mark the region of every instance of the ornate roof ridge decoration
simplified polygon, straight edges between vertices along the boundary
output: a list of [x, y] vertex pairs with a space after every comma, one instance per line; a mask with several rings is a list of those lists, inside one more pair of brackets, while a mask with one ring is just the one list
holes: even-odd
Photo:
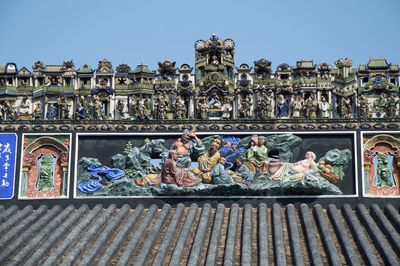
[[4, 65], [1, 65], [0, 68], [0, 74], [7, 75], [12, 75], [18, 73], [18, 71], [16, 63], [9, 62]]
[[[110, 74], [114, 73], [111, 62], [106, 59], [99, 61], [99, 67], [95, 70], [90, 68], [90, 65], [86, 64], [76, 70], [72, 60], [66, 61], [62, 64], [52, 64], [46, 65], [41, 61], [36, 61], [32, 67], [33, 72], [56, 72], [75, 71], [76, 73], [89, 72], [96, 72], [99, 74], [106, 73]], [[333, 73], [337, 73], [337, 69], [346, 67], [351, 68], [351, 73], [355, 72], [356, 69], [352, 67], [352, 60], [347, 58], [343, 59], [342, 58], [334, 62], [336, 68], [332, 69], [332, 66], [328, 63], [324, 62], [319, 64], [312, 64], [312, 66], [307, 63], [305, 67], [303, 62], [313, 62], [313, 60], [305, 60], [297, 61], [298, 65], [293, 67], [286, 63], [278, 65], [275, 72], [269, 72], [273, 76], [283, 72], [297, 73], [297, 71], [310, 70], [316, 73], [319, 71], [330, 71]], [[356, 72], [358, 74], [364, 74], [373, 71], [382, 71], [390, 73], [395, 73], [400, 72], [399, 64], [390, 63], [389, 64], [385, 58], [371, 58], [367, 64], [359, 64], [358, 70]], [[137, 65], [135, 69], [129, 71], [129, 73], [140, 72], [152, 74], [160, 74], [160, 69], [159, 67], [158, 72], [154, 70], [150, 70], [148, 65], [142, 63]], [[192, 69], [189, 64], [185, 63], [180, 66], [182, 68], [175, 68], [179, 73], [183, 73], [184, 70], [190, 73]], [[122, 67], [131, 67], [127, 64], [122, 63], [117, 66], [120, 68], [114, 72], [121, 73], [127, 73]], [[8, 71], [9, 74], [15, 74], [19, 72], [15, 63], [8, 63], [5, 65], [15, 65], [16, 70]], [[4, 64], [0, 64], [0, 74], [7, 71]], [[248, 70], [238, 67], [233, 68], [239, 73]], [[250, 67], [248, 68], [254, 71], [255, 75], [258, 71], [258, 66]], [[260, 61], [265, 60], [268, 62], [268, 69], [271, 63], [271, 62], [261, 57]], [[166, 60], [162, 62], [177, 63], [170, 60]], [[188, 66], [188, 69], [183, 69], [182, 66]], [[32, 73], [27, 67], [22, 67], [29, 71]], [[108, 68], [101, 70], [105, 65]], [[241, 65], [248, 65], [246, 62]], [[142, 67], [142, 71], [138, 70]]]
[[162, 62], [158, 62], [158, 70], [157, 70], [161, 80], [171, 80], [175, 78], [177, 68], [176, 67], [176, 62], [168, 59]]
[[145, 74], [155, 76], [156, 72], [149, 69], [148, 65], [141, 62], [134, 69], [129, 72], [136, 75], [141, 74]]
[[41, 71], [44, 73], [55, 73], [57, 74], [62, 73], [64, 72], [63, 67], [62, 65], [46, 65], [44, 69]]
[[397, 64], [390, 64], [390, 71], [393, 72], [399, 72], [399, 65]]
[[131, 70], [131, 67], [127, 64], [123, 63], [121, 64], [120, 64], [116, 67], [115, 76], [117, 78], [128, 78]]
[[183, 64], [182, 64], [178, 71], [179, 71], [180, 74], [189, 74], [193, 71], [193, 67], [190, 67], [190, 65], [185, 63]]
[[39, 60], [37, 61], [35, 61], [33, 66], [32, 67], [33, 71], [37, 73], [40, 72], [42, 72], [45, 68], [45, 66], [43, 62]]
[[320, 70], [327, 69], [331, 69], [331, 65], [325, 62], [320, 64], [319, 64], [317, 69], [322, 69]]
[[98, 61], [98, 67], [96, 71], [97, 74], [104, 75], [104, 74], [106, 75], [113, 74], [114, 71], [113, 70], [111, 62], [106, 59], [105, 59]]
[[[183, 64], [178, 68], [176, 62], [170, 59], [158, 62], [158, 67], [155, 71], [142, 62], [131, 68], [127, 63], [118, 64], [114, 72], [112, 63], [106, 59], [98, 61], [97, 70], [86, 64], [76, 70], [72, 59], [57, 65], [46, 65], [40, 61], [34, 62], [32, 74], [26, 67], [19, 70], [13, 62], [0, 67], [0, 116], [2, 125], [15, 124], [27, 127], [23, 120], [46, 125], [59, 124], [48, 120], [60, 120], [80, 127], [85, 124], [97, 127], [97, 120], [112, 121], [116, 125], [131, 127], [124, 123], [149, 126], [153, 120], [159, 127], [178, 123], [186, 125], [210, 123], [209, 129], [217, 129], [217, 124], [224, 128], [242, 129], [251, 124], [251, 129], [255, 129], [257, 122], [263, 129], [270, 125], [274, 128], [297, 128], [305, 124], [304, 129], [321, 127], [335, 129], [334, 123], [342, 124], [336, 128], [349, 128], [338, 120], [344, 119], [355, 128], [365, 126], [365, 119], [374, 118], [373, 124], [384, 123], [383, 127], [400, 128], [392, 125], [389, 121], [400, 121], [400, 102], [399, 91], [400, 73], [398, 64], [390, 64], [383, 58], [371, 58], [367, 64], [361, 64], [357, 72], [349, 58], [338, 59], [332, 65], [326, 62], [315, 64], [313, 60], [298, 60], [294, 66], [284, 63], [272, 71], [272, 62], [263, 58], [254, 61], [254, 66], [244, 63], [236, 68], [235, 61], [235, 42], [231, 39], [221, 39], [214, 33], [209, 39], [195, 41], [195, 62], [192, 68], [189, 64]], [[31, 95], [31, 106], [20, 107], [23, 97]], [[64, 97], [67, 101], [59, 101], [58, 97]], [[9, 71], [6, 76], [6, 66]]]
[[353, 61], [347, 58], [341, 58], [339, 59], [338, 60], [334, 62], [336, 66], [336, 67], [341, 68], [348, 67], [346, 68], [351, 68], [353, 63], [351, 62]]
[[333, 90], [332, 92], [336, 95], [343, 97], [348, 97], [356, 93], [357, 89], [357, 79], [356, 75], [352, 70], [352, 60], [345, 58], [339, 58], [335, 63], [337, 70], [334, 75], [334, 79], [332, 82]]
[[88, 73], [92, 74], [96, 71], [94, 69], [93, 70], [89, 64], [85, 64], [83, 65], [77, 70], [76, 69], [76, 73], [80, 74], [83, 73], [81, 74], [86, 73], [84, 74]]
[[116, 68], [116, 72], [121, 73], [128, 73], [131, 71], [131, 67], [128, 64], [123, 63], [119, 64]]
[[331, 86], [332, 78], [332, 67], [330, 64], [326, 63], [322, 63], [318, 65], [317, 70], [317, 82], [318, 86], [329, 87]]
[[358, 70], [358, 74], [365, 73], [369, 72], [368, 71], [366, 64], [360, 64]]
[[[18, 70], [16, 77], [19, 78], [23, 79], [24, 78], [29, 78], [33, 76], [32, 72], [27, 68], [25, 66], [23, 67], [22, 68]], [[26, 84], [23, 85], [26, 86]], [[25, 79], [24, 82], [25, 84]]]
[[368, 63], [367, 66], [369, 70], [386, 70], [388, 69], [390, 65], [388, 63], [385, 58], [371, 58]]
[[22, 68], [18, 70], [18, 74], [21, 73], [27, 73], [31, 74], [32, 73], [27, 67], [23, 66]]
[[204, 98], [211, 94], [212, 101], [219, 105], [223, 98], [233, 96], [234, 92], [234, 52], [235, 44], [232, 39], [221, 40], [216, 34], [214, 34], [207, 40], [199, 40], [195, 42], [196, 64], [195, 62], [196, 80], [196, 86], [198, 86], [198, 90], [196, 92], [197, 97], [200, 97], [203, 103], [207, 100]]
[[254, 74], [256, 78], [263, 79], [267, 79], [271, 77], [272, 71], [271, 65], [272, 65], [271, 61], [267, 60], [268, 59], [261, 58], [261, 59], [254, 61]]
[[315, 62], [312, 60], [301, 60], [296, 62], [296, 68], [295, 66], [294, 71], [299, 71], [303, 70], [308, 71], [315, 71], [317, 65], [313, 63]]
[[288, 64], [287, 63], [283, 63], [279, 65], [278, 66], [276, 72], [276, 73], [281, 72], [288, 72], [292, 73], [293, 71], [292, 67]]
[[64, 61], [62, 65], [62, 68], [61, 69], [66, 72], [69, 71], [75, 71], [75, 66], [72, 59], [68, 61]]
[[245, 63], [242, 63], [239, 67], [239, 68], [236, 67], [237, 72], [240, 73], [250, 73], [250, 72], [253, 68], [254, 67], [249, 67], [249, 65]]

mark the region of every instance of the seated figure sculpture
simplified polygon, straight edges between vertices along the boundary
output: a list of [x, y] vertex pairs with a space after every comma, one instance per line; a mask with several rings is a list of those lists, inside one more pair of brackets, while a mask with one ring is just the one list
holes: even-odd
[[[178, 152], [175, 150], [170, 152], [168, 158], [166, 158], [162, 167], [160, 175], [157, 179], [166, 184], [175, 184], [179, 186], [186, 186], [188, 187], [197, 185], [201, 182], [200, 178], [196, 177], [189, 169], [185, 168], [181, 168], [177, 167], [176, 159], [178, 158]], [[154, 180], [153, 183], [154, 185]]]
[[26, 96], [24, 96], [19, 106], [19, 115], [29, 115], [31, 114], [31, 110], [32, 106], [30, 99]]
[[177, 167], [186, 168], [190, 168], [191, 162], [191, 155], [195, 153], [200, 154], [205, 151], [205, 147], [197, 136], [194, 131], [191, 132], [187, 129], [185, 129], [182, 134], [181, 138], [177, 139], [172, 145], [171, 150], [176, 150], [178, 154], [176, 159]]
[[210, 176], [212, 179], [211, 183], [219, 185], [220, 184], [234, 184], [235, 182], [232, 176], [226, 171], [224, 166], [225, 162], [225, 158], [224, 157], [220, 157], [217, 164], [215, 165], [210, 173]]
[[246, 184], [250, 184], [254, 179], [255, 173], [250, 170], [247, 164], [243, 163], [243, 160], [239, 159], [237, 159], [236, 162], [237, 167], [236, 171], [236, 175], [241, 177], [242, 181], [242, 183]]
[[210, 174], [213, 169], [218, 162], [221, 157], [221, 155], [219, 151], [218, 150], [221, 143], [220, 139], [215, 139], [211, 144], [209, 149], [202, 154], [198, 159], [198, 168], [194, 169], [193, 168], [193, 173], [202, 178], [203, 183], [211, 183], [212, 179], [211, 175]]

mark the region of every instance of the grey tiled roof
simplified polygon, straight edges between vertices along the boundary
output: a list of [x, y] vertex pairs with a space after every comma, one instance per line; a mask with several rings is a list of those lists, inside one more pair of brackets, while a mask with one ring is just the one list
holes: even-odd
[[387, 63], [386, 59], [382, 58], [376, 58], [378, 59], [373, 58], [371, 59], [370, 59], [368, 64], [368, 68], [373, 69], [378, 68], [382, 69], [381, 68], [385, 69], [388, 68], [389, 64]]
[[325, 209], [317, 204], [310, 208], [305, 203], [297, 207], [291, 204], [282, 207], [278, 204], [269, 206], [262, 203], [258, 205], [246, 204], [243, 208], [236, 204], [229, 206], [219, 205], [215, 208], [208, 204], [200, 206], [193, 204], [189, 207], [179, 204], [175, 207], [165, 204], [161, 209], [154, 205], [147, 208], [140, 204], [134, 210], [127, 204], [118, 209], [115, 204], [105, 207], [98, 205], [91, 209], [85, 204], [78, 209], [71, 205], [65, 209], [57, 205], [50, 210], [44, 204], [37, 209], [28, 206], [20, 210], [15, 206], [4, 208], [0, 205], [0, 265], [175, 265], [295, 265], [399, 265], [400, 243], [400, 216], [398, 210], [389, 204], [382, 209], [374, 203], [370, 209], [361, 204], [354, 209], [345, 204], [341, 209], [332, 204]]
[[43, 71], [44, 72], [60, 73], [63, 72], [62, 67], [62, 65], [47, 65]]

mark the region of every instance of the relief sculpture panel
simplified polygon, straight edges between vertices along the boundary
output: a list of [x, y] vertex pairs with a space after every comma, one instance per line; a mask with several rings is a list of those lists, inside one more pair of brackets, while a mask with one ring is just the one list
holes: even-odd
[[193, 131], [185, 130], [180, 134], [125, 134], [121, 135], [101, 134], [77, 134], [76, 188], [75, 197], [165, 196], [223, 197], [314, 196], [334, 195], [351, 196], [356, 194], [356, 183], [354, 132], [324, 133], [309, 134], [301, 133], [268, 133], [264, 132], [232, 133], [197, 133]]

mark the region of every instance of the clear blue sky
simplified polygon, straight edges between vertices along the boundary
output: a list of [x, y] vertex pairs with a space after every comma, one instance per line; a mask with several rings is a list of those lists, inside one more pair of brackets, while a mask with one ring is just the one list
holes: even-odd
[[252, 66], [254, 60], [265, 58], [272, 61], [274, 70], [281, 63], [295, 64], [298, 59], [312, 60], [316, 63], [326, 62], [331, 64], [340, 57], [350, 57], [356, 66], [361, 63], [367, 63], [370, 57], [384, 57], [390, 62], [400, 64], [400, 32], [399, 28], [400, 0], [337, 0], [333, 1], [323, 0], [236, 1], [222, 0], [184, 1], [84, 0], [41, 0], [33, 1], [11, 0], [0, 0], [0, 63], [15, 62], [18, 67], [26, 66], [30, 69], [34, 61], [40, 60], [47, 64], [62, 64], [63, 60], [73, 59], [77, 68], [87, 62], [95, 69], [99, 60], [106, 58], [113, 63], [114, 68], [121, 63], [126, 63], [133, 67], [142, 61], [157, 70], [157, 62], [169, 59], [176, 61], [178, 66], [184, 63], [194, 66], [194, 42], [199, 39], [208, 39], [214, 31], [221, 39], [232, 38], [236, 43], [236, 64], [246, 63]]

